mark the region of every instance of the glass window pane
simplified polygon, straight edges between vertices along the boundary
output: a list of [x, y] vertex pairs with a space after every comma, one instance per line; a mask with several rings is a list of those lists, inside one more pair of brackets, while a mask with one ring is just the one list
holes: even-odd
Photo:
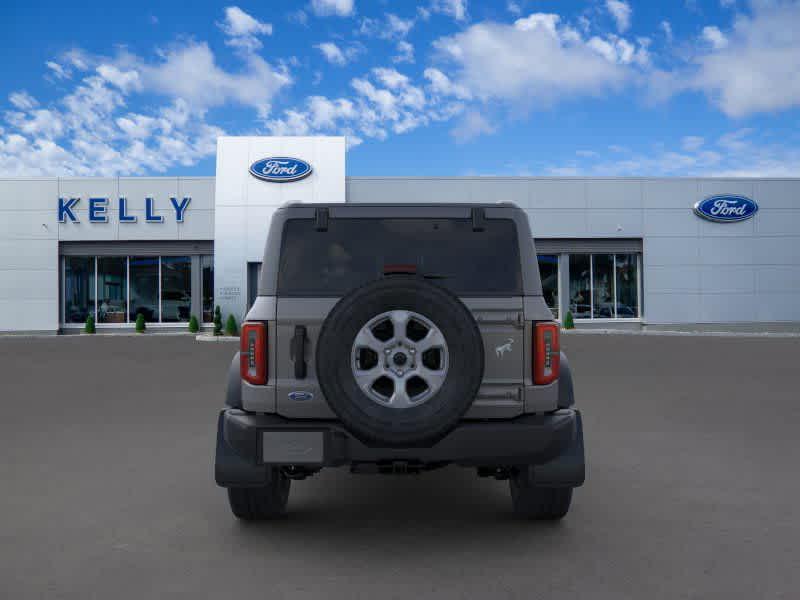
[[386, 265], [413, 265], [419, 274], [427, 276], [432, 283], [442, 286], [459, 295], [475, 296], [520, 295], [522, 291], [521, 267], [516, 226], [511, 219], [488, 219], [480, 232], [474, 232], [471, 219], [415, 219], [408, 218], [354, 219], [331, 219], [325, 235], [317, 234], [314, 219], [291, 219], [286, 222], [282, 239], [282, 252], [278, 274], [278, 293], [284, 296], [337, 296], [382, 276]]
[[607, 254], [592, 254], [593, 290], [593, 318], [614, 318], [613, 281], [613, 255]]
[[538, 255], [538, 266], [540, 274], [544, 299], [556, 319], [558, 318], [558, 255]]
[[127, 270], [126, 265], [127, 257], [98, 257], [98, 280], [97, 284], [98, 302], [98, 323], [126, 323], [127, 304], [126, 298], [127, 292]]
[[161, 322], [189, 322], [191, 307], [191, 261], [189, 256], [180, 256], [176, 257], [161, 257], [162, 281], [161, 304]]
[[214, 299], [214, 287], [213, 256], [206, 255], [201, 257], [202, 281], [202, 292], [203, 296], [202, 303], [202, 322], [209, 323], [213, 321]]
[[639, 318], [637, 254], [616, 254], [617, 318]]
[[142, 314], [146, 322], [158, 322], [159, 318], [158, 309], [158, 257], [153, 255], [148, 257], [130, 257], [130, 313], [129, 318], [131, 322], [135, 321], [138, 314]]
[[590, 254], [571, 254], [569, 257], [569, 286], [570, 310], [575, 318], [590, 318], [591, 314], [590, 263]]
[[94, 315], [95, 283], [95, 258], [83, 256], [64, 256], [65, 264], [64, 295], [64, 318], [66, 323], [84, 323], [89, 315]]

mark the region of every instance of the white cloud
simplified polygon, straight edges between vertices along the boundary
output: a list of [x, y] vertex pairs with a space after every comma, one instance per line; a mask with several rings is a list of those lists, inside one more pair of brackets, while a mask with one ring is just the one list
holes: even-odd
[[686, 136], [682, 138], [681, 144], [684, 151], [690, 152], [694, 152], [701, 148], [705, 142], [704, 138], [699, 136]]
[[454, 83], [441, 71], [435, 68], [427, 68], [424, 72], [424, 76], [429, 82], [429, 87], [434, 94], [445, 96], [451, 96], [462, 100], [466, 100], [472, 97], [471, 93], [463, 86]]
[[800, 106], [800, 37], [797, 33], [797, 25], [800, 21], [800, 2], [758, 2], [753, 5], [752, 16], [737, 15], [732, 31], [725, 36], [727, 44], [715, 47], [697, 57], [697, 71], [692, 75], [685, 75], [681, 78], [690, 80], [683, 86], [704, 91], [725, 114], [736, 118], [758, 112], [774, 112]]
[[414, 19], [403, 19], [392, 13], [387, 13], [386, 17], [387, 21], [388, 31], [394, 36], [401, 38], [406, 36], [414, 26]]
[[666, 39], [667, 43], [672, 43], [673, 39], [673, 32], [672, 27], [670, 21], [664, 20], [660, 22], [660, 27], [663, 32]]
[[436, 121], [446, 121], [463, 111], [463, 104], [444, 99], [413, 84], [409, 77], [390, 67], [373, 68], [367, 75], [352, 79], [351, 86], [355, 93], [353, 97], [332, 99], [322, 96], [312, 96], [306, 99], [301, 109], [286, 109], [279, 117], [268, 120], [265, 124], [266, 130], [275, 135], [332, 134], [347, 136], [349, 148], [362, 143], [364, 138], [383, 140], [391, 133], [402, 134]]
[[354, 11], [354, 4], [353, 0], [311, 0], [311, 9], [314, 14], [318, 16], [337, 16], [344, 17], [352, 15]]
[[471, 110], [464, 114], [457, 125], [451, 130], [451, 134], [457, 142], [464, 143], [482, 135], [489, 135], [495, 133], [496, 129], [481, 113], [476, 110]]
[[263, 35], [271, 35], [273, 31], [273, 26], [269, 23], [265, 23], [260, 21], [236, 6], [230, 6], [225, 8], [225, 19], [217, 25], [229, 38], [225, 43], [231, 46], [241, 48], [252, 51], [262, 48], [262, 43], [257, 37]]
[[415, 63], [414, 52], [414, 46], [405, 40], [400, 40], [396, 46], [397, 54], [392, 57], [392, 61], [396, 63]]
[[467, 17], [467, 0], [432, 0], [429, 9], [431, 12], [443, 14], [450, 16], [457, 21], [464, 21]]
[[326, 60], [330, 63], [339, 66], [343, 66], [354, 60], [362, 51], [362, 47], [357, 45], [352, 45], [343, 49], [333, 42], [325, 42], [313, 46], [320, 50]]
[[69, 70], [58, 63], [54, 61], [46, 61], [45, 64], [47, 67], [57, 79], [66, 79], [70, 78], [71, 74]]
[[[271, 66], [259, 56], [249, 52], [238, 55], [243, 67], [236, 72], [220, 67], [207, 44], [190, 41], [160, 51], [153, 61], [122, 51], [113, 57], [100, 57], [75, 48], [50, 62], [75, 75], [74, 83], [64, 77], [59, 85], [72, 85], [64, 96], [44, 106], [27, 93], [17, 91], [9, 100], [14, 109], [2, 115], [9, 130], [0, 130], [0, 175], [129, 175], [164, 172], [172, 167], [191, 165], [215, 152], [216, 138], [225, 133], [222, 129], [206, 122], [207, 110], [212, 107], [235, 104], [251, 107], [262, 118], [268, 117], [272, 97], [291, 82], [284, 69]], [[132, 111], [127, 107], [138, 95], [146, 95], [146, 110]], [[48, 65], [52, 74], [59, 71]]]
[[9, 96], [9, 100], [14, 107], [20, 110], [29, 110], [38, 105], [38, 101], [25, 91], [12, 92]]
[[505, 100], [519, 105], [550, 104], [562, 98], [600, 94], [619, 87], [631, 76], [629, 63], [636, 62], [637, 51], [629, 41], [614, 36], [588, 43], [576, 29], [561, 23], [560, 17], [553, 14], [535, 13], [510, 25], [487, 22], [476, 24], [457, 34], [437, 40], [434, 45], [444, 60], [454, 64], [456, 68], [455, 76], [448, 76], [472, 95], [482, 100]]
[[508, 0], [506, 7], [508, 12], [515, 16], [519, 16], [521, 13], [521, 9], [520, 5], [516, 2], [512, 0]]
[[727, 37], [715, 26], [705, 26], [702, 31], [702, 38], [711, 45], [713, 49], [718, 50], [724, 48], [728, 45]]
[[630, 28], [631, 20], [632, 10], [629, 4], [622, 0], [606, 0], [606, 7], [607, 9], [614, 19], [619, 32], [623, 33]]
[[699, 176], [722, 177], [795, 177], [800, 170], [800, 149], [788, 143], [774, 143], [767, 134], [755, 137], [758, 133], [750, 129], [733, 130], [712, 143], [698, 136], [686, 136], [681, 139], [680, 149], [672, 148], [663, 144], [655, 144], [648, 150], [637, 152], [627, 152], [620, 158], [609, 159], [607, 152], [581, 151], [576, 153], [583, 160], [545, 166], [544, 172], [555, 175], [567, 172], [572, 175], [607, 176]]

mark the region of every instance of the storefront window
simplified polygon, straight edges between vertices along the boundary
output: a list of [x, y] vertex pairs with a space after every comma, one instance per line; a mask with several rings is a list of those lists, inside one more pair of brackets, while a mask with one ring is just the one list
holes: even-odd
[[130, 308], [129, 321], [134, 322], [139, 314], [143, 315], [146, 322], [159, 322], [158, 283], [159, 257], [155, 256], [137, 257], [130, 257]]
[[191, 310], [191, 258], [187, 256], [161, 257], [161, 322], [189, 322]]
[[616, 304], [617, 318], [639, 318], [638, 254], [618, 254], [615, 256], [616, 266]]
[[614, 276], [613, 255], [605, 254], [592, 254], [592, 261], [593, 299], [592, 308], [592, 312], [593, 318], [614, 318], [614, 285], [613, 280]]
[[202, 286], [202, 322], [209, 323], [213, 321], [214, 301], [214, 285], [213, 256], [207, 255], [201, 256]]
[[559, 259], [558, 255], [538, 255], [538, 266], [541, 280], [543, 295], [546, 303], [552, 312], [555, 319], [559, 318], [558, 286], [559, 282], [558, 269]]
[[639, 303], [639, 254], [571, 254], [569, 258], [570, 308], [575, 318], [612, 319], [638, 318], [640, 314]]
[[65, 264], [64, 287], [64, 318], [66, 323], [84, 323], [89, 315], [94, 316], [95, 308], [95, 257], [75, 256], [67, 256], [64, 258]]
[[97, 323], [126, 323], [127, 301], [127, 257], [98, 257], [97, 293], [98, 297]]
[[591, 317], [591, 270], [590, 263], [591, 255], [587, 254], [571, 254], [569, 257], [569, 286], [570, 310], [574, 318], [579, 319]]

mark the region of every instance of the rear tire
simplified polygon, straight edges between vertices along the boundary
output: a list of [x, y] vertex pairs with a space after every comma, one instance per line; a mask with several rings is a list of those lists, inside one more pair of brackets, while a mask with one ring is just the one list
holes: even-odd
[[533, 483], [533, 467], [518, 469], [509, 479], [513, 510], [517, 517], [532, 520], [560, 520], [568, 513], [571, 503], [573, 488], [569, 487], [536, 487]]
[[274, 519], [282, 517], [286, 514], [286, 510], [291, 482], [278, 468], [274, 467], [268, 471], [268, 481], [266, 485], [261, 487], [232, 487], [227, 489], [230, 507], [234, 515], [239, 519], [247, 521], [252, 521]]

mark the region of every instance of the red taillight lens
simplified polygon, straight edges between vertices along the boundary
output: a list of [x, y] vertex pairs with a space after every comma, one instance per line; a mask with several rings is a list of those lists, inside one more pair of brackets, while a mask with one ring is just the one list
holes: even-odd
[[560, 368], [560, 345], [559, 338], [560, 332], [558, 323], [552, 322], [538, 322], [534, 324], [533, 349], [533, 380], [535, 385], [544, 385], [549, 384], [558, 379]]
[[243, 380], [255, 385], [266, 385], [268, 375], [267, 362], [267, 324], [262, 322], [246, 322], [242, 325], [240, 343], [240, 373]]

